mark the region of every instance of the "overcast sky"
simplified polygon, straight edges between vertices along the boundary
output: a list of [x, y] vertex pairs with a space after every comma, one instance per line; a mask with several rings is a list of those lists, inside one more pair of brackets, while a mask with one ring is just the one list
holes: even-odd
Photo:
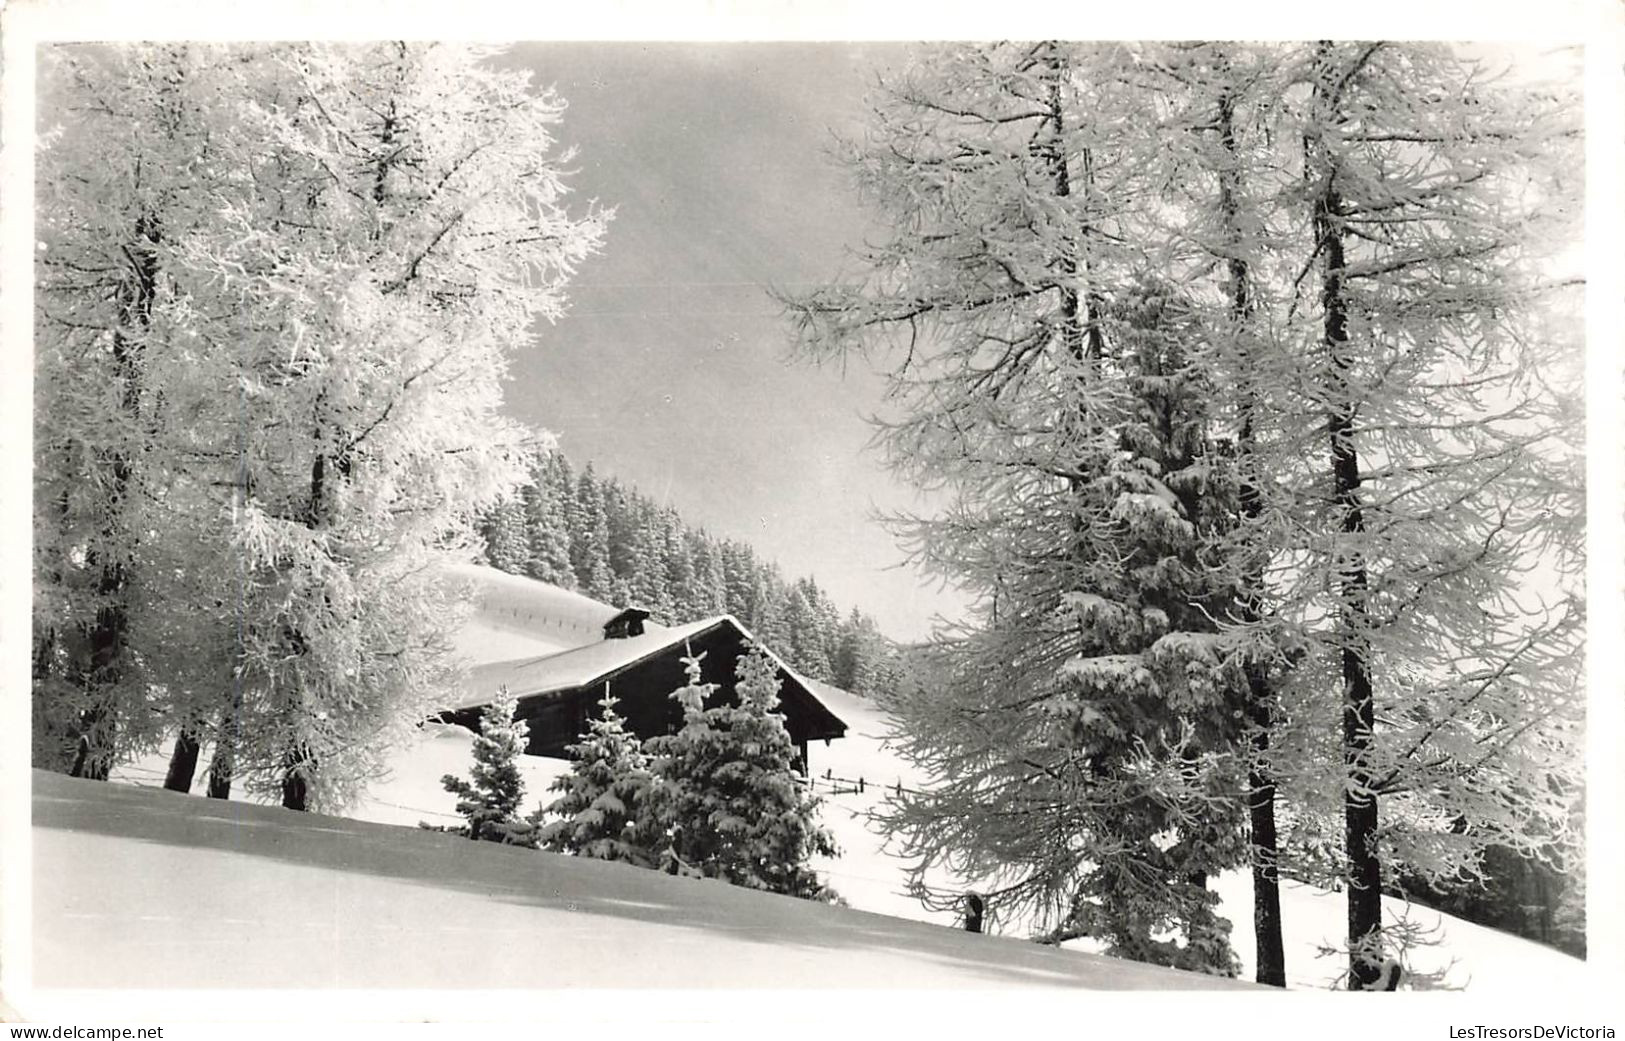
[[788, 329], [767, 292], [769, 286], [801, 287], [838, 273], [847, 244], [861, 241], [866, 222], [846, 174], [827, 155], [833, 131], [861, 126], [864, 95], [877, 71], [905, 60], [900, 44], [520, 44], [509, 59], [530, 68], [570, 103], [559, 136], [579, 149], [572, 182], [583, 205], [591, 197], [617, 209], [602, 253], [585, 264], [572, 284], [570, 313], [517, 362], [507, 398], [513, 415], [554, 432], [577, 467], [587, 463], [677, 507], [684, 517], [714, 533], [745, 540], [792, 578], [811, 573], [842, 607], [861, 606], [897, 639], [922, 637], [936, 612], [957, 613], [959, 601], [899, 566], [902, 554], [870, 512], [915, 505], [864, 447], [870, 431], [863, 418], [879, 404], [880, 380], [865, 365], [821, 369], [788, 357]]

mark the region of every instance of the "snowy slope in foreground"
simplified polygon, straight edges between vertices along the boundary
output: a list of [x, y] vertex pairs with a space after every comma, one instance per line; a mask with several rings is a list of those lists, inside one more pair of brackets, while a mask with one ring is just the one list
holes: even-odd
[[[927, 911], [904, 890], [904, 862], [886, 851], [886, 839], [868, 829], [863, 814], [881, 804], [887, 786], [919, 786], [925, 780], [883, 744], [889, 717], [871, 702], [818, 683], [815, 692], [850, 727], [845, 739], [811, 746], [810, 759], [827, 826], [834, 832], [843, 855], [816, 864], [852, 908], [940, 925], [954, 925], [954, 914]], [[1407, 917], [1434, 941], [1409, 955], [1412, 984], [1493, 992], [1505, 987], [1537, 988], [1570, 984], [1585, 971], [1585, 963], [1550, 948], [1421, 907], [1385, 900], [1389, 922]], [[365, 800], [350, 812], [357, 819], [395, 824], [458, 823], [453, 799], [438, 783], [446, 772], [466, 776], [472, 761], [470, 733], [462, 728], [428, 724], [419, 743], [396, 760], [391, 778], [373, 786]], [[1320, 954], [1321, 947], [1336, 947], [1346, 925], [1343, 895], [1289, 882], [1281, 887], [1289, 986], [1317, 990], [1335, 985], [1344, 964], [1340, 956]], [[1249, 979], [1253, 972], [1251, 878], [1241, 871], [1220, 876], [1214, 883], [1222, 901], [1220, 912], [1233, 923], [1232, 940]], [[566, 761], [529, 756], [522, 758], [529, 806], [545, 798], [549, 781], [569, 768]], [[116, 773], [115, 778], [138, 784], [161, 784], [165, 759], [156, 756]], [[865, 779], [865, 792], [831, 794], [831, 778]], [[953, 888], [950, 878], [933, 877], [933, 884]], [[1072, 946], [1088, 951], [1087, 941]]]
[[877, 987], [941, 988], [1036, 987], [1164, 991], [1249, 985], [912, 922], [615, 864], [468, 841], [457, 836], [34, 772], [33, 983], [44, 988], [278, 988], [327, 989]]

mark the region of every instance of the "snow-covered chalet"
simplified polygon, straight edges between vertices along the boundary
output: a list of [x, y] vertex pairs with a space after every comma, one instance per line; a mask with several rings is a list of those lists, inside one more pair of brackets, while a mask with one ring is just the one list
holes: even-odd
[[[674, 732], [682, 723], [680, 708], [669, 695], [687, 680], [681, 658], [702, 653], [703, 682], [719, 684], [709, 703], [734, 703], [736, 661], [756, 638], [729, 614], [672, 626], [657, 625], [639, 608], [618, 608], [554, 585], [476, 565], [455, 568], [451, 579], [471, 584], [475, 609], [454, 638], [455, 651], [471, 665], [461, 688], [440, 718], [476, 730], [481, 709], [501, 696], [503, 689], [518, 701], [517, 717], [529, 723], [528, 754], [561, 757], [586, 729], [606, 691], [617, 699], [617, 709], [640, 738]], [[781, 709], [805, 773], [810, 742], [842, 737], [848, 728], [813, 692], [813, 685], [764, 646], [779, 668]]]

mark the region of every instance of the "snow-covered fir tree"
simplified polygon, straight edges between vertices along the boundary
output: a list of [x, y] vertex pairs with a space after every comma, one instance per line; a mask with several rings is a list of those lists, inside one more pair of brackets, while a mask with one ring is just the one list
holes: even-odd
[[599, 477], [607, 524], [609, 566], [613, 575], [629, 583], [637, 568], [638, 548], [635, 544], [638, 537], [643, 509], [649, 505], [642, 497], [613, 477]]
[[607, 690], [598, 715], [589, 721], [587, 734], [569, 749], [572, 761], [571, 771], [555, 779], [549, 790], [558, 796], [540, 811], [538, 839], [540, 849], [649, 867], [655, 865], [658, 834], [653, 827], [646, 797], [653, 781], [648, 760], [636, 736], [629, 732]]
[[921, 877], [939, 865], [955, 865], [989, 888], [996, 913], [1028, 917], [1043, 929], [1100, 936], [1125, 955], [1223, 973], [1235, 971], [1206, 877], [1242, 861], [1234, 674], [1213, 647], [1232, 589], [1207, 555], [1234, 510], [1234, 489], [1206, 414], [1214, 382], [1199, 319], [1178, 289], [1155, 284], [1131, 202], [1148, 195], [1157, 170], [1120, 135], [1151, 112], [1119, 86], [1134, 64], [1122, 48], [1043, 45], [943, 49], [907, 72], [880, 97], [871, 136], [850, 155], [864, 189], [894, 219], [895, 235], [868, 250], [866, 280], [789, 302], [815, 355], [882, 347], [894, 332], [909, 344], [908, 363], [892, 370], [892, 398], [899, 405], [878, 436], [896, 472], [953, 497], [942, 516], [906, 520], [902, 533], [921, 564], [980, 597], [970, 629], [946, 641], [948, 683], [897, 698], [899, 749], [937, 778], [929, 792], [900, 798], [888, 818]]
[[693, 619], [709, 617], [731, 612], [727, 599], [723, 555], [720, 545], [706, 534], [690, 529], [692, 545], [691, 554], [694, 563], [696, 599], [691, 605], [691, 613], [687, 617]]
[[830, 899], [834, 896], [807, 865], [812, 855], [837, 856], [833, 837], [818, 821], [818, 800], [795, 776], [796, 752], [779, 708], [780, 675], [778, 665], [758, 646], [752, 646], [737, 661], [736, 693], [739, 703], [729, 727], [740, 754], [722, 780], [739, 792], [728, 811], [749, 821], [742, 841], [748, 855], [737, 869], [747, 882], [777, 893], [815, 899]]
[[761, 635], [754, 603], [755, 581], [755, 568], [753, 556], [748, 546], [734, 540], [725, 540], [721, 545], [721, 566], [724, 582], [724, 595], [729, 611], [741, 620], [747, 627]]
[[793, 640], [788, 617], [789, 591], [784, 581], [775, 569], [758, 563], [754, 566], [755, 576], [749, 596], [749, 605], [753, 616], [752, 631], [771, 646], [789, 646]]
[[706, 597], [698, 587], [699, 578], [694, 553], [694, 539], [689, 536], [675, 508], [667, 507], [661, 513], [661, 531], [663, 542], [665, 569], [665, 583], [672, 606], [672, 617], [677, 620], [691, 620], [707, 616]]
[[630, 590], [630, 602], [649, 611], [653, 620], [661, 624], [671, 624], [675, 621], [673, 591], [669, 588], [667, 578], [666, 540], [661, 515], [651, 501], [639, 499], [633, 513], [634, 521], [629, 552], [630, 574], [625, 576]]
[[473, 766], [468, 780], [447, 774], [441, 782], [446, 791], [458, 797], [456, 811], [466, 819], [464, 834], [471, 839], [532, 846], [536, 843], [534, 823], [520, 817], [519, 809], [524, 797], [524, 783], [518, 767], [519, 756], [523, 754], [528, 734], [528, 723], [515, 718], [517, 703], [504, 689], [498, 699], [481, 711], [479, 731], [473, 741]]
[[838, 687], [859, 695], [872, 695], [879, 689], [879, 669], [885, 653], [884, 639], [870, 618], [853, 609], [839, 630], [836, 651], [832, 665], [832, 682]]
[[815, 604], [816, 587], [803, 580], [793, 584], [785, 603], [784, 614], [784, 629], [789, 641], [786, 645], [790, 659], [809, 676], [826, 680], [830, 678], [832, 671], [826, 648], [826, 632], [821, 614]]
[[546, 453], [533, 469], [533, 481], [524, 491], [526, 534], [528, 552], [523, 572], [532, 578], [573, 589], [576, 581], [570, 555], [571, 537], [568, 521], [573, 499], [574, 481], [568, 462], [560, 451]]
[[684, 658], [687, 683], [671, 695], [683, 708], [685, 725], [675, 734], [653, 738], [647, 744], [657, 781], [649, 803], [655, 823], [667, 843], [661, 853], [661, 868], [674, 873], [720, 878], [734, 884], [808, 898], [825, 899], [830, 895], [806, 864], [812, 854], [835, 855], [834, 839], [817, 822], [815, 801], [794, 776], [794, 749], [777, 708], [779, 682], [776, 664], [757, 648], [739, 658], [738, 705], [705, 707], [717, 684], [702, 682], [701, 656]]
[[[1238, 793], [1246, 677], [1228, 653], [1216, 621], [1233, 612], [1233, 592], [1215, 541], [1234, 525], [1236, 480], [1214, 436], [1207, 406], [1214, 389], [1193, 316], [1178, 295], [1156, 285], [1127, 289], [1100, 311], [1107, 365], [1125, 393], [1106, 422], [1120, 455], [1068, 489], [1074, 508], [1108, 522], [1077, 531], [1089, 548], [1076, 558], [1058, 617], [1064, 628], [1076, 627], [1076, 655], [1061, 667], [1062, 688], [1041, 706], [1071, 731], [1067, 740], [1097, 774], [1133, 779], [1095, 824], [1111, 852], [1086, 870], [1069, 927], [1108, 939], [1109, 949], [1142, 960], [1231, 974], [1236, 960], [1228, 952], [1228, 923], [1212, 914], [1217, 898], [1204, 886], [1209, 875], [1245, 862]], [[1171, 930], [1183, 939], [1183, 946], [1159, 938]]]
[[510, 573], [520, 573], [526, 565], [529, 555], [524, 503], [520, 501], [505, 501], [486, 514], [481, 533], [485, 543], [484, 553], [486, 562], [491, 566]]
[[626, 604], [626, 598], [617, 596], [610, 561], [610, 534], [603, 487], [597, 480], [590, 462], [579, 477], [573, 503], [574, 509], [572, 525], [571, 554], [578, 589], [584, 594], [607, 603]]

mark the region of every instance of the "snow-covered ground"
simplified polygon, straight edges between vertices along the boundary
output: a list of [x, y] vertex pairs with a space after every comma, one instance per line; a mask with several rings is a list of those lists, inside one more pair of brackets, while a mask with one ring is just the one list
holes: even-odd
[[[871, 702], [820, 684], [816, 693], [850, 726], [846, 738], [810, 748], [810, 766], [824, 804], [822, 813], [843, 854], [817, 863], [833, 887], [853, 909], [942, 925], [954, 925], [953, 913], [929, 912], [904, 892], [904, 862], [887, 850], [887, 838], [869, 829], [865, 815], [884, 801], [886, 789], [894, 785], [917, 786], [925, 781], [883, 744], [889, 718]], [[1407, 919], [1432, 941], [1408, 955], [1412, 981], [1432, 987], [1492, 992], [1505, 987], [1534, 988], [1571, 985], [1584, 970], [1584, 963], [1550, 948], [1391, 898], [1385, 902], [1390, 922]], [[453, 799], [439, 784], [443, 774], [467, 775], [471, 762], [472, 734], [458, 726], [427, 725], [418, 743], [395, 760], [391, 777], [374, 785], [349, 815], [360, 820], [391, 824], [458, 823]], [[1289, 985], [1313, 990], [1335, 985], [1345, 962], [1322, 948], [1335, 948], [1344, 928], [1345, 904], [1342, 895], [1287, 881], [1281, 889]], [[1215, 879], [1223, 913], [1233, 924], [1233, 942], [1249, 979], [1253, 970], [1251, 879], [1238, 871]], [[569, 768], [565, 760], [523, 757], [528, 802], [546, 799], [549, 781]], [[148, 785], [161, 784], [165, 759], [155, 756], [115, 772], [115, 780]], [[830, 778], [864, 779], [864, 792], [832, 794]], [[933, 884], [951, 884], [947, 878], [932, 878]]]
[[[465, 990], [469, 988], [944, 988], [1059, 987], [1104, 990], [1230, 989], [1248, 985], [950, 929], [621, 865], [465, 840], [452, 835], [34, 772], [33, 983], [38, 988], [164, 988]], [[479, 1014], [483, 998], [461, 1011]]]

